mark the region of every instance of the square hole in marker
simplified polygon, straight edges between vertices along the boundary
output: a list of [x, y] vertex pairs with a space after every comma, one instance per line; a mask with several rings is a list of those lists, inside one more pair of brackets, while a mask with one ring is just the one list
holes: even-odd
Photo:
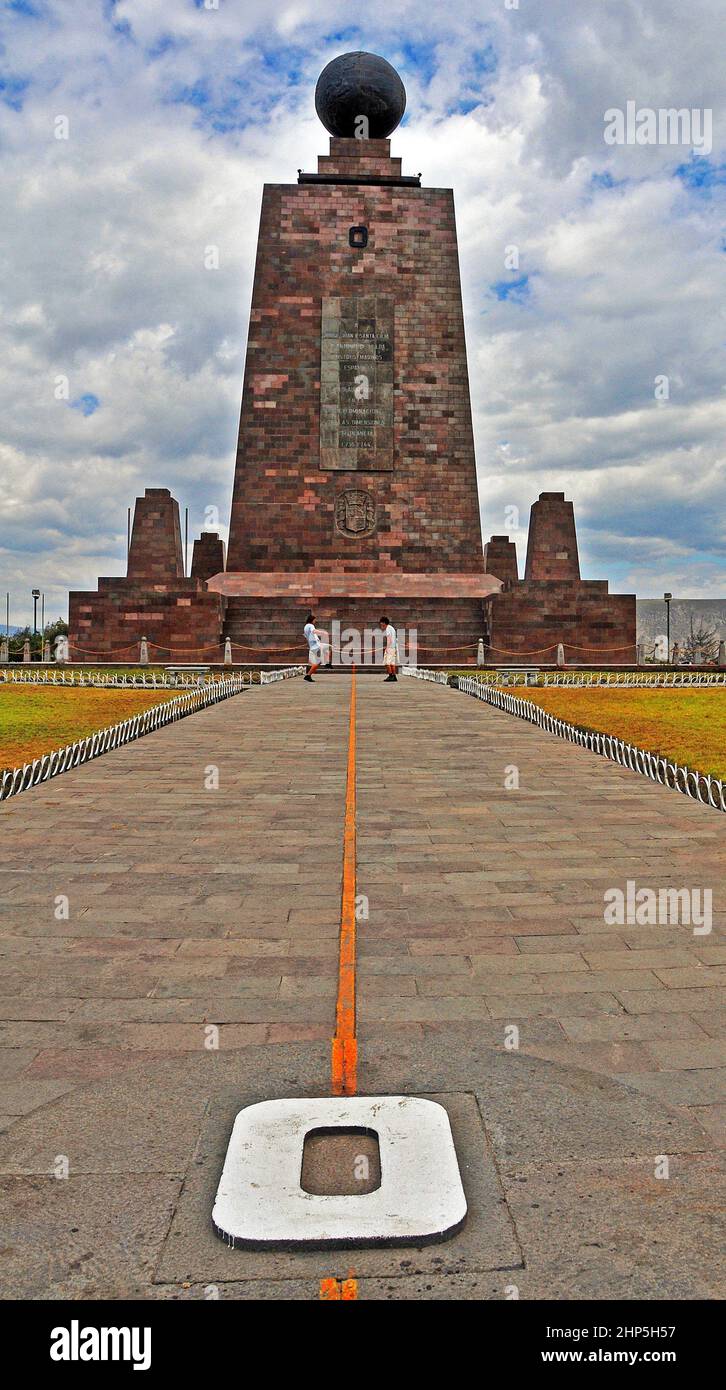
[[377, 1133], [373, 1129], [345, 1127], [312, 1128], [305, 1134], [300, 1185], [304, 1191], [312, 1195], [327, 1196], [359, 1196], [376, 1191], [381, 1185], [380, 1151]]

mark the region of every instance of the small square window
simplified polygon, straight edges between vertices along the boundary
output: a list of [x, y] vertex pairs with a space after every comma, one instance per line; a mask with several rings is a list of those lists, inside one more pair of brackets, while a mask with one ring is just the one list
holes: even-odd
[[362, 224], [349, 228], [349, 244], [352, 249], [365, 249], [368, 244], [368, 228]]

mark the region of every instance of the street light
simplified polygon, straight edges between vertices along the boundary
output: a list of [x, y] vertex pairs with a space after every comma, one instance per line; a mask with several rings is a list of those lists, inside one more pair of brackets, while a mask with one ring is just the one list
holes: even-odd
[[673, 595], [669, 592], [664, 592], [664, 600], [666, 605], [667, 623], [667, 663], [669, 663], [671, 650], [670, 641], [670, 605]]
[[41, 592], [38, 588], [34, 588], [31, 592], [34, 603], [34, 610], [33, 627], [34, 635], [37, 635], [37, 604]]

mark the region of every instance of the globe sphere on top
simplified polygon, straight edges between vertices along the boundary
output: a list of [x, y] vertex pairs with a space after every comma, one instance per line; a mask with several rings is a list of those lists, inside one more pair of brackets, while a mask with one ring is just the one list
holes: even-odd
[[374, 139], [385, 138], [396, 128], [403, 116], [406, 105], [406, 92], [400, 77], [394, 68], [383, 57], [360, 51], [343, 54], [334, 59], [323, 69], [316, 86], [315, 105], [318, 116], [328, 131], [336, 137], [353, 137], [361, 132], [355, 128], [357, 118], [364, 115], [368, 120], [368, 137]]

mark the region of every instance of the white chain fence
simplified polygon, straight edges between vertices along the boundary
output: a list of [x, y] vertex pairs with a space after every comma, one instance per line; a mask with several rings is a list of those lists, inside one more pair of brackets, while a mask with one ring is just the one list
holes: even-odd
[[[131, 689], [176, 689], [183, 688], [196, 689], [232, 678], [218, 673], [182, 672], [175, 674], [167, 673], [130, 673], [90, 672], [81, 670], [47, 669], [40, 671], [16, 671], [6, 668], [0, 668], [0, 683], [80, 687], [124, 688]], [[260, 670], [259, 683], [265, 684], [305, 673], [305, 666], [297, 666], [266, 672]], [[258, 683], [255, 672], [236, 673], [235, 678], [248, 685]]]
[[268, 672], [260, 672], [260, 684], [268, 684], [298, 676], [303, 675], [307, 668], [303, 665], [299, 665]]
[[[167, 673], [118, 673], [57, 669], [46, 669], [42, 671], [17, 671], [6, 668], [0, 670], [0, 681], [6, 684], [21, 684], [82, 687], [95, 687], [149, 689], [195, 688], [229, 679], [223, 675], [185, 672], [174, 675]], [[250, 673], [246, 673], [248, 684]]]
[[400, 669], [403, 676], [408, 676], [440, 684], [447, 685], [449, 676], [448, 672], [416, 667], [407, 667], [405, 666]]
[[[540, 671], [533, 667], [530, 671], [516, 671], [506, 668], [486, 670], [479, 669], [473, 679], [488, 685], [535, 685], [565, 687], [595, 687], [632, 688], [663, 687], [674, 688], [726, 686], [726, 670], [710, 672], [671, 671], [657, 672], [640, 671], [626, 672], [605, 671], [584, 673], [580, 672], [556, 672]], [[407, 667], [403, 673], [423, 679], [434, 680], [438, 683], [447, 683], [451, 670], [446, 671]]]
[[220, 680], [153, 706], [135, 716], [97, 731], [74, 743], [53, 751], [20, 767], [3, 772], [0, 778], [0, 802], [157, 729], [206, 707], [237, 694], [244, 688], [245, 683], [242, 677], [234, 676]]
[[[723, 781], [630, 744], [614, 736], [588, 730], [551, 715], [534, 702], [495, 688], [477, 677], [459, 676], [458, 689], [509, 713], [525, 720], [548, 732], [606, 758], [661, 785], [680, 792], [717, 810], [726, 811], [726, 786]], [[402, 674], [443, 683], [447, 681], [445, 673], [413, 668], [403, 668]]]

